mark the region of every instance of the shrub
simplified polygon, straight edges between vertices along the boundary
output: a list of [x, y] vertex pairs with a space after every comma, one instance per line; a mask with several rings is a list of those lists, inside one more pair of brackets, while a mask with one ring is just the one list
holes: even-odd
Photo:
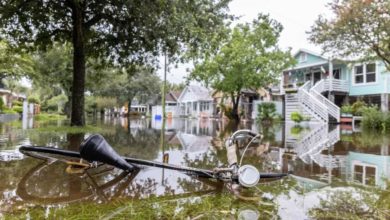
[[291, 126], [290, 132], [292, 135], [296, 137], [299, 136], [300, 133], [304, 130], [303, 127], [299, 126], [300, 125], [296, 125], [292, 127]]
[[277, 119], [276, 107], [274, 103], [270, 102], [268, 103], [263, 103], [258, 105], [258, 112], [257, 119], [261, 121], [273, 121], [276, 117]]
[[363, 112], [362, 113], [363, 108], [367, 106], [365, 102], [359, 100], [352, 104], [351, 108], [352, 110], [352, 114], [358, 116], [362, 116]]
[[27, 97], [29, 98], [27, 99], [29, 103], [39, 104], [40, 102], [39, 98], [36, 96], [29, 96], [31, 97]]
[[0, 110], [3, 111], [5, 106], [4, 107], [4, 103], [3, 98], [0, 97]]
[[12, 110], [18, 113], [22, 113], [23, 111], [23, 107], [21, 106], [16, 105], [12, 107]]
[[9, 107], [4, 107], [2, 111], [3, 114], [17, 114], [17, 112], [13, 110], [8, 108]]
[[12, 102], [12, 106], [22, 106], [23, 104], [21, 101], [15, 100]]
[[361, 111], [363, 116], [362, 123], [362, 127], [366, 129], [381, 130], [383, 131], [385, 128], [385, 114], [380, 111], [375, 107], [363, 107]]
[[348, 105], [343, 105], [341, 108], [341, 112], [347, 114], [352, 114], [353, 110], [351, 105], [347, 104]]
[[390, 113], [383, 113], [383, 130], [386, 131], [390, 131]]
[[298, 112], [292, 112], [291, 115], [291, 120], [292, 120], [297, 123], [299, 123], [304, 120], [304, 117]]

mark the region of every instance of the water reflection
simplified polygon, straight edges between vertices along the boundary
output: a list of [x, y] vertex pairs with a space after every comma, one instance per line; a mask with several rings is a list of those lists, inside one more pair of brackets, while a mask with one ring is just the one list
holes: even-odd
[[[374, 186], [376, 195], [384, 197], [390, 177], [390, 162], [388, 138], [377, 134], [357, 133], [343, 130], [338, 126], [308, 124], [303, 126], [292, 124], [279, 124], [265, 125], [248, 123], [244, 124], [230, 124], [224, 121], [210, 120], [174, 119], [166, 121], [165, 144], [160, 146], [161, 121], [145, 119], [131, 120], [107, 117], [96, 121], [97, 126], [106, 127], [111, 131], [104, 135], [107, 141], [122, 155], [152, 160], [162, 161], [164, 155], [169, 155], [169, 163], [205, 168], [227, 165], [226, 151], [223, 145], [224, 141], [234, 130], [246, 128], [263, 134], [263, 142], [250, 147], [246, 152], [243, 160], [245, 164], [252, 164], [262, 171], [288, 172], [293, 171], [293, 177], [268, 184], [260, 184], [258, 189], [240, 192], [240, 196], [231, 196], [235, 193], [220, 184], [193, 178], [178, 172], [154, 168], [146, 168], [135, 175], [127, 175], [116, 169], [112, 170], [107, 167], [101, 167], [86, 174], [70, 174], [66, 172], [66, 165], [60, 162], [46, 164], [31, 158], [22, 157], [17, 150], [18, 146], [28, 143], [52, 146], [73, 150], [77, 150], [82, 139], [90, 134], [76, 134], [37, 132], [32, 129], [26, 129], [19, 121], [0, 125], [0, 161], [0, 171], [5, 181], [0, 181], [0, 212], [12, 213], [19, 208], [28, 210], [39, 205], [53, 206], [62, 204], [94, 202], [98, 204], [120, 199], [159, 197], [173, 196], [177, 198], [197, 198], [199, 193], [218, 195], [229, 194], [227, 202], [239, 204], [234, 208], [230, 207], [230, 211], [235, 210], [234, 217], [265, 215], [265, 210], [284, 219], [299, 219], [323, 215], [323, 210], [332, 209], [328, 206], [320, 207], [329, 200], [335, 187], [344, 192], [351, 187], [355, 189], [361, 186]], [[257, 198], [254, 210], [245, 198]], [[210, 198], [201, 197], [198, 203], [206, 205]], [[32, 122], [31, 128], [35, 128], [47, 125], [37, 122]], [[220, 201], [215, 209], [222, 210], [227, 209]], [[182, 207], [192, 207], [189, 199], [186, 204]], [[182, 212], [191, 215], [185, 208], [180, 208]], [[50, 122], [60, 126], [63, 122]], [[243, 147], [238, 151], [243, 154]]]

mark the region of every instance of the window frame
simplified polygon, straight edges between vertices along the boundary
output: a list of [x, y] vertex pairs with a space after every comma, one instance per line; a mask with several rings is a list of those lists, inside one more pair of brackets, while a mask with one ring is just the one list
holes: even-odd
[[[352, 85], [355, 86], [361, 86], [378, 84], [378, 66], [377, 62], [370, 62], [368, 63], [358, 63], [354, 65], [353, 64], [352, 73]], [[375, 81], [369, 82], [367, 82], [367, 65], [371, 65], [369, 64], [374, 64], [375, 68], [375, 72], [371, 72], [368, 74], [375, 74]], [[363, 69], [361, 74], [356, 74], [356, 67], [358, 66], [362, 66]], [[363, 76], [363, 82], [359, 83], [356, 82], [356, 76], [360, 76], [361, 75]]]

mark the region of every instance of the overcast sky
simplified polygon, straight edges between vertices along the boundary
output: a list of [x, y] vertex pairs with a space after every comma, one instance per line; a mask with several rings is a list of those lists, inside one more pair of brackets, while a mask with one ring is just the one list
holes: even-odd
[[[311, 50], [320, 53], [320, 48], [309, 43], [307, 39], [308, 35], [306, 33], [314, 23], [314, 22], [321, 13], [326, 16], [330, 16], [330, 12], [326, 5], [332, 0], [252, 0], [233, 0], [230, 4], [230, 11], [233, 15], [242, 16], [238, 22], [251, 22], [260, 13], [269, 14], [271, 18], [275, 19], [283, 25], [284, 29], [281, 35], [279, 42], [280, 47], [284, 49], [291, 47], [293, 52], [296, 52], [298, 49], [303, 48]], [[188, 64], [186, 65], [181, 65], [176, 69], [172, 67], [170, 68], [170, 72], [167, 77], [167, 81], [178, 83], [184, 81], [184, 77], [187, 75], [186, 68], [193, 66]], [[159, 74], [162, 78], [164, 72], [160, 68]]]

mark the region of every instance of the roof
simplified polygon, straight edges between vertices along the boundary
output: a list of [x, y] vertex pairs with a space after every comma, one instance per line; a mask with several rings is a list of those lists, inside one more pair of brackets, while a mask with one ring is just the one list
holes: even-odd
[[303, 52], [314, 55], [315, 56], [321, 57], [322, 58], [326, 60], [330, 59], [329, 58], [322, 55], [322, 54], [315, 52], [302, 48], [301, 48], [295, 53], [294, 53], [293, 57], [296, 57], [299, 53]]
[[178, 99], [181, 93], [181, 91], [170, 91], [172, 92], [168, 92], [166, 95], [166, 101], [169, 102], [177, 102]]
[[183, 99], [184, 95], [189, 92], [192, 93], [194, 99], [197, 100], [213, 100], [212, 96], [211, 95], [212, 92], [208, 89], [202, 86], [190, 85], [189, 85], [185, 87], [185, 88], [178, 98], [178, 101], [183, 101], [180, 99]]
[[177, 98], [171, 93], [173, 92], [168, 92], [165, 97], [166, 102], [177, 102]]

